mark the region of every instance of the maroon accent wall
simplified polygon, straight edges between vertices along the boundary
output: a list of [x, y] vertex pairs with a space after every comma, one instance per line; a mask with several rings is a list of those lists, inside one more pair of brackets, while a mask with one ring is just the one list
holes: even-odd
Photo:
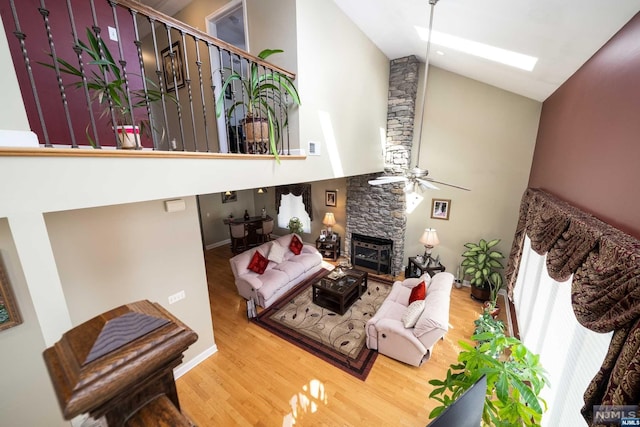
[[605, 221], [640, 239], [640, 13], [638, 13], [604, 46], [551, 96], [543, 104], [536, 146], [530, 175], [529, 186], [546, 190], [595, 215]]
[[[52, 59], [48, 55], [50, 50], [43, 17], [39, 12], [40, 0], [20, 0], [15, 2], [21, 31], [27, 35], [25, 43], [51, 144], [71, 144], [70, 134], [54, 70], [45, 67], [37, 62], [52, 63]], [[16, 25], [8, 0], [0, 0], [0, 10], [12, 57], [31, 129], [38, 135], [41, 144], [45, 141], [19, 41], [14, 35]], [[50, 12], [48, 17], [57, 55], [77, 67], [78, 63], [76, 53], [72, 50], [73, 40], [69, 16], [65, 1], [56, 0], [44, 2]], [[63, 75], [73, 128], [79, 145], [87, 145], [86, 130], [90, 120], [84, 91], [70, 85], [79, 79], [68, 75]], [[140, 69], [136, 47], [133, 42], [134, 38], [132, 15], [124, 8], [118, 6], [117, 11], [121, 38], [132, 90], [141, 87]], [[98, 24], [102, 30], [102, 36], [117, 61], [118, 57], [118, 43], [109, 40], [107, 26], [115, 27], [112, 9], [107, 0], [94, 0]], [[74, 19], [79, 39], [86, 42], [86, 28], [91, 27], [93, 23], [89, 0], [72, 0]], [[115, 138], [111, 129], [110, 116], [99, 120], [97, 125], [101, 146], [115, 146]], [[146, 112], [135, 110], [136, 121], [146, 116]], [[98, 107], [93, 109], [97, 120], [102, 109]], [[142, 141], [144, 146], [151, 146], [150, 142], [144, 137]], [[83, 54], [83, 61], [90, 61], [89, 55]]]

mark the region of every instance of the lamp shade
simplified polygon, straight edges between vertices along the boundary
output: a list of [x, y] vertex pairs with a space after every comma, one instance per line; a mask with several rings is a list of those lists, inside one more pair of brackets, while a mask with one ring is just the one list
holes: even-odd
[[327, 226], [330, 227], [336, 224], [336, 221], [333, 213], [329, 212], [327, 212], [324, 217], [322, 223]]
[[419, 241], [421, 243], [426, 247], [434, 247], [438, 245], [440, 243], [435, 229], [430, 228], [426, 228], [424, 232]]

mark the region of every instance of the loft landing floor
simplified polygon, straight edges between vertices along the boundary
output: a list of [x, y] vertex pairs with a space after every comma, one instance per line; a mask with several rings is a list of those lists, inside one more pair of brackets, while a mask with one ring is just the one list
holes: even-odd
[[455, 362], [459, 351], [458, 341], [470, 337], [473, 332], [473, 322], [482, 311], [481, 304], [472, 300], [469, 295], [469, 288], [452, 289], [450, 328], [444, 339], [436, 344], [431, 359], [418, 368], [407, 365], [380, 354], [367, 379], [363, 382], [248, 321], [245, 302], [237, 293], [228, 261], [232, 255], [228, 245], [205, 252], [205, 259], [214, 331], [218, 352], [178, 379], [177, 385], [182, 411], [199, 426], [359, 426], [423, 426], [429, 423], [428, 414], [436, 404], [427, 397], [433, 388], [427, 382], [434, 378], [443, 378], [449, 365]]

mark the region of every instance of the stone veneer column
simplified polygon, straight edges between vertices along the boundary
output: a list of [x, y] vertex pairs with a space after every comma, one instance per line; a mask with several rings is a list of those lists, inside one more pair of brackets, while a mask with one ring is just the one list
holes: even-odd
[[[391, 265], [392, 275], [398, 275], [402, 270], [406, 224], [404, 183], [387, 184], [379, 186], [371, 186], [367, 181], [375, 178], [379, 174], [371, 174], [347, 178], [347, 220], [345, 246], [346, 255], [350, 257], [351, 245], [351, 233], [357, 233], [374, 237], [391, 239], [393, 243], [393, 259]], [[413, 136], [416, 98], [418, 83], [419, 62], [415, 56], [410, 56], [390, 61], [390, 71], [385, 168], [408, 168], [410, 165]]]

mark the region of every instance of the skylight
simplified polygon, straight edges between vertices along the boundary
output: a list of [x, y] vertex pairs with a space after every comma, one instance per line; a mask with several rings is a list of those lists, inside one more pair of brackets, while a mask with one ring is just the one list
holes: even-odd
[[[436, 45], [442, 46], [493, 61], [521, 69], [527, 71], [532, 71], [537, 63], [538, 58], [489, 45], [469, 40], [443, 33], [433, 30], [431, 42]], [[423, 40], [427, 41], [428, 37], [428, 29], [416, 25], [416, 29], [419, 35]]]

